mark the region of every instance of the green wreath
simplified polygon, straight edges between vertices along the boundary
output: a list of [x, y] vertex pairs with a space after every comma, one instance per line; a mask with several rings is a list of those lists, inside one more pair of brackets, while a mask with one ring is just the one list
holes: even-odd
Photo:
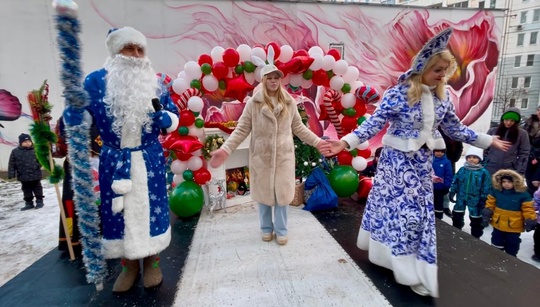
[[218, 149], [224, 144], [225, 140], [223, 136], [217, 135], [208, 135], [206, 138], [204, 146], [202, 150], [203, 155], [206, 160], [209, 160], [211, 157], [210, 153]]

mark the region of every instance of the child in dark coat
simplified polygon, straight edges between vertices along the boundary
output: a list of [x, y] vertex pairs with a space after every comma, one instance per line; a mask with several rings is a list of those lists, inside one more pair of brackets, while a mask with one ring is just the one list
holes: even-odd
[[532, 257], [533, 261], [540, 262], [540, 186], [537, 191], [534, 194], [534, 209], [536, 212], [537, 217], [536, 220], [535, 231], [533, 236], [534, 244], [534, 253]]
[[521, 240], [520, 235], [524, 230], [529, 231], [533, 230], [536, 225], [536, 215], [531, 197], [527, 190], [523, 177], [515, 171], [507, 169], [503, 169], [496, 172], [493, 176], [492, 182], [493, 186], [492, 192], [488, 196], [485, 207], [482, 212], [483, 220], [483, 226], [492, 225], [493, 229], [491, 241], [492, 245], [512, 256], [516, 256], [519, 250]]
[[21, 210], [22, 211], [30, 209], [34, 209], [33, 199], [36, 198], [36, 209], [42, 208], [44, 206], [43, 199], [44, 197], [41, 182], [42, 177], [41, 166], [38, 161], [34, 150], [33, 143], [29, 135], [24, 133], [19, 136], [19, 146], [12, 150], [9, 160], [8, 171], [8, 179], [15, 178], [15, 177], [21, 182], [25, 205]]
[[452, 168], [451, 161], [446, 157], [444, 149], [436, 149], [432, 152], [434, 153], [433, 164], [432, 162], [434, 173], [433, 179], [434, 185], [434, 200], [435, 216], [441, 220], [446, 210], [449, 215], [449, 208], [444, 208], [444, 198], [449, 192], [452, 183], [453, 177], [453, 172]]

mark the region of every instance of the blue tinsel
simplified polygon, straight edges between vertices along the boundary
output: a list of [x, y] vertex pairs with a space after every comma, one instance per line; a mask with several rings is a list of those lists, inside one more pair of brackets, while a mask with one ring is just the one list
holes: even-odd
[[[73, 176], [74, 201], [78, 218], [78, 226], [82, 237], [83, 259], [87, 272], [86, 278], [89, 283], [100, 284], [105, 279], [107, 271], [105, 260], [101, 251], [101, 237], [99, 225], [99, 207], [96, 205], [92, 182], [92, 169], [90, 163], [90, 123], [74, 126], [69, 126], [66, 122], [66, 130], [68, 137], [68, 155], [72, 166]], [[61, 81], [64, 87], [65, 104], [74, 108], [83, 109], [89, 104], [82, 86], [82, 73], [80, 59], [80, 43], [79, 39], [80, 27], [78, 19], [72, 16], [59, 15], [56, 18], [56, 27], [58, 31], [57, 39], [62, 63], [61, 76]]]

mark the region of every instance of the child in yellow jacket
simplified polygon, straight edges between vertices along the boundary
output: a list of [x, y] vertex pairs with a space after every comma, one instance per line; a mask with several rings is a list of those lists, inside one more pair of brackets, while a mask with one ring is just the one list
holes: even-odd
[[483, 225], [486, 226], [490, 223], [493, 227], [491, 242], [492, 245], [500, 249], [513, 256], [517, 255], [521, 242], [520, 235], [524, 230], [531, 231], [536, 225], [536, 214], [534, 210], [532, 199], [528, 192], [522, 176], [513, 170], [504, 169], [496, 172], [492, 177], [492, 192], [487, 196], [486, 207], [482, 210], [483, 221]]

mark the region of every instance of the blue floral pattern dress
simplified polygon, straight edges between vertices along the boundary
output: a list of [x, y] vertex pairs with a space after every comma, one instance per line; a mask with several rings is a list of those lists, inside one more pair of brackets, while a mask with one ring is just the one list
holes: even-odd
[[368, 197], [357, 241], [358, 248], [369, 251], [369, 261], [393, 271], [397, 283], [411, 286], [421, 284], [429, 290], [431, 296], [438, 297], [438, 289], [435, 217], [434, 213], [432, 171], [432, 148], [444, 148], [444, 141], [438, 130], [439, 125], [453, 139], [485, 148], [491, 144], [491, 137], [485, 134], [476, 133], [460, 123], [451, 101], [447, 97], [444, 101], [436, 97], [427, 86], [423, 86], [423, 92], [420, 102], [410, 106], [407, 101], [407, 91], [410, 87], [405, 83], [400, 83], [387, 91], [374, 114], [351, 133], [343, 138], [349, 145], [351, 149], [373, 137], [388, 123], [388, 128], [383, 140], [383, 147], [372, 189]]

